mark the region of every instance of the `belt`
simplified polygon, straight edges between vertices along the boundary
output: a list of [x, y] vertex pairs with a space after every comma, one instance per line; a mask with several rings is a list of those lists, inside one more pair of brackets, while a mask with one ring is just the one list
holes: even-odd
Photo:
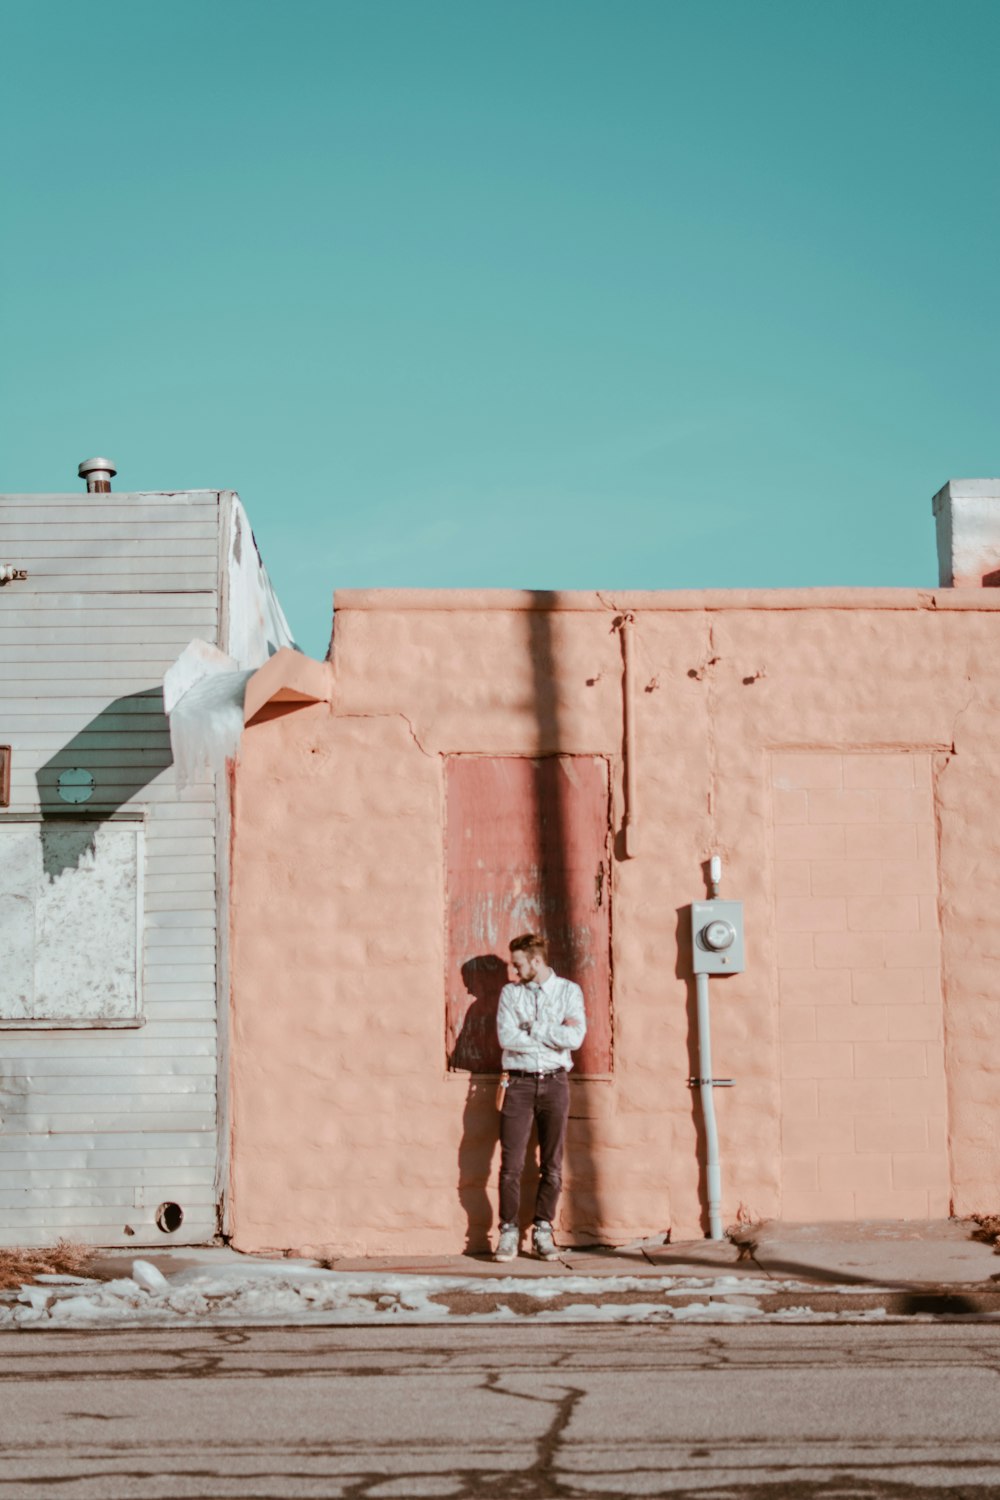
[[565, 1067], [552, 1070], [526, 1070], [510, 1069], [506, 1070], [511, 1078], [545, 1078], [558, 1076], [567, 1072]]

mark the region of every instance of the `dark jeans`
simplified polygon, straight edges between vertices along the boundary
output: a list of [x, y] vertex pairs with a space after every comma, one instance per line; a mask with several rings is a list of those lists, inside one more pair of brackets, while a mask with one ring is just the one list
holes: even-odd
[[569, 1080], [566, 1070], [555, 1074], [540, 1076], [512, 1077], [506, 1090], [500, 1125], [501, 1155], [500, 1184], [500, 1219], [502, 1224], [518, 1224], [520, 1209], [521, 1181], [532, 1124], [536, 1122], [539, 1143], [541, 1176], [533, 1221], [553, 1222], [562, 1182], [561, 1169], [569, 1106]]

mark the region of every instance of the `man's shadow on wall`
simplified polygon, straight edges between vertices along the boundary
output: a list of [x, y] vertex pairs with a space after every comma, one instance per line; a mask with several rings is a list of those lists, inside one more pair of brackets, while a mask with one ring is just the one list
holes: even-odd
[[[470, 1072], [458, 1158], [459, 1174], [459, 1198], [467, 1219], [466, 1253], [479, 1253], [489, 1249], [494, 1216], [487, 1191], [499, 1139], [499, 1113], [496, 1103], [498, 1081], [502, 1066], [502, 1055], [495, 1028], [500, 994], [509, 977], [507, 961], [493, 953], [470, 958], [462, 966], [463, 983], [472, 998], [449, 1060], [450, 1068]], [[523, 1199], [533, 1202], [537, 1186], [537, 1166], [533, 1172], [534, 1146], [530, 1143], [523, 1184]]]

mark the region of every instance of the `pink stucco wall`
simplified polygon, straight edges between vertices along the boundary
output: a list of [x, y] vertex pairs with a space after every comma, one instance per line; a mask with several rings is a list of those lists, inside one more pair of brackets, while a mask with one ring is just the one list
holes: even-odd
[[669, 1229], [682, 1238], [704, 1232], [698, 1101], [686, 1083], [695, 1063], [685, 906], [706, 893], [700, 865], [716, 849], [725, 859], [724, 895], [745, 900], [748, 969], [713, 985], [714, 1070], [738, 1084], [716, 1094], [723, 1163], [723, 1213], [840, 1219], [868, 1215], [882, 1202], [901, 1217], [996, 1208], [1000, 1111], [1000, 791], [998, 597], [994, 590], [816, 590], [615, 596], [375, 592], [337, 595], [333, 701], [265, 717], [246, 728], [235, 777], [233, 934], [232, 1223], [239, 1248], [430, 1254], [484, 1244], [495, 1215], [497, 1128], [492, 1082], [447, 1073], [444, 1042], [444, 755], [606, 755], [612, 767], [614, 829], [622, 827], [624, 784], [622, 613], [634, 616], [636, 857], [617, 840], [611, 880], [615, 1071], [610, 1079], [575, 1080], [560, 1231], [565, 1240], [619, 1242]]

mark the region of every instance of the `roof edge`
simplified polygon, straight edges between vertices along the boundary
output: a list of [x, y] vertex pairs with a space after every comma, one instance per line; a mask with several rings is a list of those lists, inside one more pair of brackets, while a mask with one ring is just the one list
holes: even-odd
[[273, 702], [303, 705], [333, 701], [333, 670], [330, 663], [316, 661], [291, 648], [284, 647], [280, 649], [247, 680], [244, 698], [244, 723], [249, 725], [255, 716]]
[[1000, 610], [1000, 588], [908, 588], [820, 587], [784, 589], [726, 589], [639, 591], [631, 590], [569, 591], [486, 589], [338, 589], [334, 596], [334, 612], [366, 611], [429, 612], [548, 612], [566, 611], [616, 613], [636, 611], [687, 612], [767, 610], [774, 611], [817, 610]]

